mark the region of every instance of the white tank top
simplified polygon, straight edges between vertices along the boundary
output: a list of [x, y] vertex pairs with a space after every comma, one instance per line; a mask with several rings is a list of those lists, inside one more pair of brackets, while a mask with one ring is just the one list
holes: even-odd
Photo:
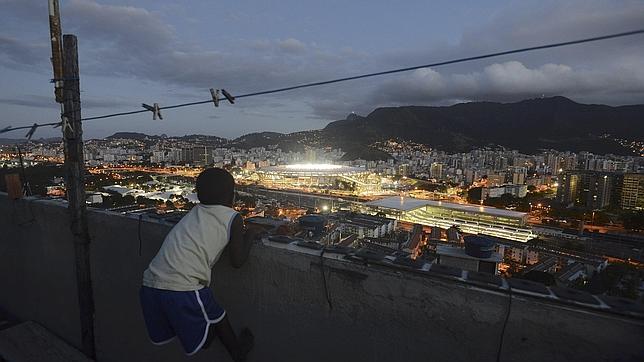
[[178, 291], [188, 291], [197, 290], [210, 285], [211, 277], [211, 269], [218, 260], [225, 247], [229, 242], [232, 222], [237, 212], [231, 208], [220, 205], [208, 205], [198, 204], [175, 225], [166, 237], [159, 251], [143, 274], [143, 285], [159, 289]]

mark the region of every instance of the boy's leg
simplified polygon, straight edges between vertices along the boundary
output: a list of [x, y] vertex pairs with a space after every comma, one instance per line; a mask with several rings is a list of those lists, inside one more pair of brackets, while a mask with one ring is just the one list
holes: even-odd
[[140, 289], [140, 301], [144, 319], [148, 332], [149, 337], [152, 343], [156, 345], [162, 345], [171, 341], [176, 335], [161, 305], [164, 292], [163, 291], [143, 286]]
[[248, 353], [253, 347], [254, 343], [254, 337], [248, 328], [244, 328], [240, 334], [239, 339], [236, 335], [226, 315], [221, 321], [210, 326], [208, 336], [204, 348], [207, 348], [212, 342], [215, 335], [219, 338], [235, 362], [241, 361], [245, 361]]

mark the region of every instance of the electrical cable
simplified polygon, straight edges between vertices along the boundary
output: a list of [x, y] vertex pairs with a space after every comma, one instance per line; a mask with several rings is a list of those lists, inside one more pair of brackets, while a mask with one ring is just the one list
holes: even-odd
[[508, 285], [508, 304], [506, 313], [504, 321], [502, 327], [499, 343], [496, 360], [496, 362], [500, 362], [501, 355], [503, 346], [505, 332], [506, 328], [510, 315], [511, 311], [512, 299], [512, 290], [511, 286]]
[[[379, 76], [410, 71], [425, 68], [435, 67], [484, 59], [501, 56], [526, 52], [568, 46], [623, 37], [641, 34], [644, 34], [644, 29], [625, 32], [555, 43], [546, 44], [503, 51], [474, 56], [460, 58], [415, 66], [394, 69], [345, 77], [323, 81], [308, 83], [268, 90], [254, 92], [233, 96], [234, 99], [244, 98], [283, 92], [299, 89], [313, 87]], [[81, 118], [81, 121], [88, 121], [149, 112], [147, 109], [114, 113], [104, 115]], [[34, 124], [30, 126], [8, 127], [0, 130], [0, 134], [11, 131], [17, 130], [59, 125], [61, 121], [39, 124]], [[215, 102], [212, 98], [207, 100], [184, 103], [174, 105], [159, 107], [160, 110], [179, 108], [210, 103]], [[227, 98], [220, 98], [218, 100], [225, 101]]]
[[139, 245], [138, 246], [138, 255], [139, 257], [142, 256], [142, 234], [141, 230], [142, 224], [143, 214], [141, 213], [138, 218], [138, 223], [137, 232]]
[[327, 302], [329, 306], [329, 309], [332, 310], [333, 308], [331, 300], [329, 291], [325, 272], [324, 267], [324, 255], [326, 248], [326, 246], [321, 249], [320, 258], [320, 265], [322, 273], [324, 289]]

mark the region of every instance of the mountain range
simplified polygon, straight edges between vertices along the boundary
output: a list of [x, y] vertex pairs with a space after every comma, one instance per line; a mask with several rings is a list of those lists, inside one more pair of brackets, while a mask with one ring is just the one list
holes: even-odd
[[587, 151], [599, 154], [611, 153], [632, 156], [632, 151], [619, 144], [615, 139], [644, 140], [644, 105], [634, 105], [614, 107], [605, 105], [581, 104], [564, 97], [555, 97], [531, 99], [513, 103], [478, 102], [462, 103], [449, 106], [407, 106], [378, 108], [365, 117], [351, 113], [346, 119], [332, 122], [320, 130], [282, 134], [271, 132], [253, 133], [231, 141], [241, 147], [265, 146], [269, 144], [289, 145], [300, 144], [340, 147], [352, 153], [360, 153], [375, 142], [389, 139], [406, 140], [427, 145], [433, 148], [449, 152], [466, 152], [474, 148], [486, 146], [501, 146], [530, 154], [542, 149], [553, 149], [576, 152]]
[[[252, 133], [230, 140], [214, 136], [195, 135], [171, 138], [200, 141], [215, 146], [233, 146], [242, 148], [263, 147], [274, 145], [286, 150], [300, 150], [308, 146], [326, 147], [339, 147], [348, 152], [346, 156], [371, 159], [387, 157], [386, 153], [372, 149], [371, 145], [375, 142], [391, 139], [411, 141], [449, 152], [467, 152], [474, 148], [488, 146], [500, 146], [530, 154], [543, 149], [554, 149], [562, 151], [587, 151], [599, 154], [633, 155], [632, 151], [620, 145], [615, 139], [644, 140], [644, 105], [613, 106], [578, 103], [564, 97], [557, 96], [525, 100], [513, 103], [479, 102], [462, 103], [449, 106], [406, 106], [377, 108], [366, 116], [351, 114], [344, 119], [331, 122], [323, 129], [290, 133], [264, 132]], [[166, 136], [149, 136], [141, 133], [119, 132], [108, 138], [129, 138], [155, 140]]]

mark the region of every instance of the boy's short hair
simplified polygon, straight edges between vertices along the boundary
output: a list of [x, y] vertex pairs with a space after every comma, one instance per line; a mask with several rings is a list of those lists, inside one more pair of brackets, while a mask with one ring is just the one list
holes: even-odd
[[231, 174], [227, 171], [221, 168], [208, 168], [199, 174], [196, 181], [196, 187], [198, 199], [202, 204], [209, 205], [219, 205], [232, 206], [234, 195], [234, 180]]

